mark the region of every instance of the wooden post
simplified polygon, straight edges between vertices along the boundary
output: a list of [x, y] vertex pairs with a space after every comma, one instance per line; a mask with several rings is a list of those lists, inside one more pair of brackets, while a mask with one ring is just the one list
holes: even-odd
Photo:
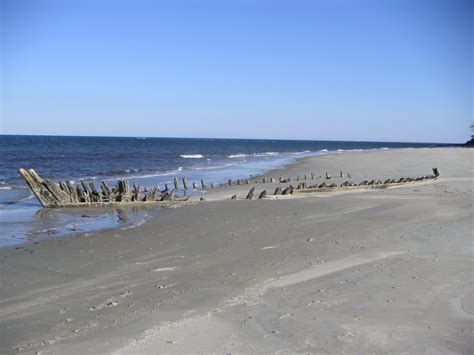
[[344, 178], [343, 172], [341, 170], [340, 172], [340, 177], [343, 178]]
[[264, 183], [266, 183], [266, 176], [263, 176], [262, 181]]
[[199, 180], [201, 181], [201, 185], [203, 189], [207, 187], [205, 185], [203, 179]]
[[433, 167], [432, 170], [435, 177], [438, 177], [439, 176], [439, 172], [437, 167]]
[[251, 200], [253, 197], [254, 192], [255, 188], [256, 187], [252, 187], [246, 197], [247, 200]]
[[259, 199], [265, 198], [266, 196], [266, 190], [263, 190], [260, 194], [258, 198]]
[[235, 196], [234, 194], [232, 197], [231, 195], [231, 200], [236, 200], [237, 198], [236, 194]]
[[231, 186], [232, 186], [232, 181], [230, 178], [228, 181], [228, 185]]
[[196, 182], [193, 182], [193, 189], [197, 189], [197, 185]]
[[188, 189], [187, 178], [188, 177], [183, 177], [182, 180], [184, 189], [186, 190]]
[[173, 180], [175, 188], [175, 190], [179, 190], [178, 178], [177, 180], [176, 176]]
[[278, 195], [282, 194], [282, 189], [281, 187], [277, 187], [274, 192], [274, 195]]
[[315, 173], [311, 172], [311, 179], [314, 180], [314, 174]]
[[329, 174], [328, 173], [327, 171], [326, 174], [326, 179], [330, 179], [331, 178]]
[[282, 195], [287, 195], [292, 194], [294, 189], [292, 185], [290, 185], [290, 186], [286, 188], [282, 191]]
[[275, 180], [272, 176], [271, 179], [271, 183], [275, 183]]

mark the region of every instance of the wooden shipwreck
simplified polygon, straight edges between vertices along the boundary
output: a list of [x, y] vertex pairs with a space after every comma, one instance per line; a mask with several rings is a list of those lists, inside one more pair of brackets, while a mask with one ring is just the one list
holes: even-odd
[[101, 183], [100, 189], [97, 189], [93, 182], [86, 182], [81, 180], [79, 184], [73, 184], [68, 181], [60, 181], [57, 183], [49, 179], [41, 177], [32, 169], [25, 169], [21, 168], [19, 171], [20, 175], [26, 182], [43, 207], [63, 207], [96, 206], [107, 205], [121, 203], [171, 202], [183, 202], [188, 200], [188, 198], [179, 198], [175, 196], [175, 189], [170, 190], [167, 188], [161, 192], [158, 185], [149, 190], [140, 186], [139, 184], [135, 184], [130, 188], [128, 180], [118, 180], [115, 186], [109, 187], [105, 181]]
[[[93, 182], [86, 182], [81, 180], [79, 184], [74, 184], [69, 181], [60, 181], [56, 183], [49, 179], [41, 177], [32, 169], [22, 169], [18, 171], [43, 207], [64, 207], [99, 206], [128, 203], [171, 203], [188, 201], [188, 197], [177, 197], [175, 193], [181, 189], [176, 176], [173, 180], [174, 189], [169, 189], [167, 183], [162, 191], [157, 184], [151, 190], [134, 183], [131, 189], [128, 180], [118, 180], [115, 185], [110, 188], [106, 182], [102, 182], [99, 190]], [[397, 179], [375, 180], [367, 180], [357, 183], [346, 181], [340, 184], [323, 182], [319, 184], [311, 184], [309, 180], [322, 179], [322, 175], [317, 178], [312, 172], [311, 179], [307, 175], [284, 179], [283, 175], [277, 183], [273, 177], [268, 181], [264, 175], [261, 182], [265, 184], [287, 184], [293, 181], [300, 182], [295, 186], [290, 185], [276, 188], [273, 195], [293, 195], [294, 192], [299, 193], [327, 192], [343, 190], [364, 189], [380, 189], [412, 183], [417, 183], [435, 179], [439, 176], [438, 168], [433, 168], [433, 174], [414, 178], [404, 177]], [[241, 180], [236, 181], [228, 180], [227, 184], [220, 184], [221, 187], [226, 186], [249, 184], [249, 179]], [[252, 200], [256, 194], [255, 187], [252, 187], [246, 196], [245, 200]], [[258, 194], [258, 199], [263, 199], [272, 196], [264, 190]], [[183, 176], [182, 181], [183, 192], [188, 190], [188, 179]], [[326, 181], [333, 178], [326, 172], [325, 177]], [[203, 180], [199, 180], [203, 189], [207, 188]], [[192, 182], [192, 189], [198, 189], [196, 182]], [[237, 200], [237, 195], [232, 195], [231, 200]], [[259, 179], [255, 179], [252, 183], [260, 183]], [[339, 176], [343, 179], [344, 175], [341, 170]], [[210, 183], [210, 188], [214, 188], [214, 184]], [[350, 177], [349, 172], [346, 177]]]

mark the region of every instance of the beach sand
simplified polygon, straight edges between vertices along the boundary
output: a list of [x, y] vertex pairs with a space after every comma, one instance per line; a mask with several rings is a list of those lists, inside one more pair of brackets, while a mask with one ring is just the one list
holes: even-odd
[[[302, 176], [311, 172], [324, 176], [326, 170], [333, 176], [349, 172], [353, 181], [428, 175], [436, 165], [442, 174], [437, 180], [387, 189], [313, 194], [302, 194], [274, 199], [229, 201], [233, 193], [243, 199], [251, 186], [247, 185], [216, 189], [205, 194], [206, 201], [180, 207], [156, 210], [152, 219], [136, 228], [120, 229], [72, 238], [56, 239], [1, 249], [0, 354], [19, 352], [48, 354], [99, 353], [269, 353], [278, 352], [345, 353], [474, 353], [473, 216], [473, 150], [458, 148], [434, 148], [430, 149], [406, 149], [330, 155], [307, 158], [266, 176]], [[263, 189], [272, 194], [277, 184], [254, 184], [257, 194]], [[348, 179], [335, 178], [329, 181], [340, 183]]]

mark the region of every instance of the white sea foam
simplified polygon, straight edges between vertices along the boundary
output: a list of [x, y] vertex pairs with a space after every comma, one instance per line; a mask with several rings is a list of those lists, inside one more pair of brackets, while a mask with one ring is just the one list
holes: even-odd
[[26, 201], [34, 198], [34, 195], [32, 194], [28, 195], [30, 196], [20, 199], [20, 201]]
[[309, 150], [304, 150], [306, 151], [296, 152], [290, 153], [296, 155], [306, 154], [312, 152]]
[[338, 153], [349, 152], [361, 152], [365, 150], [362, 149], [338, 149], [337, 151]]
[[148, 218], [143, 218], [142, 220], [138, 221], [138, 222], [126, 227], [120, 228], [122, 230], [128, 230], [133, 229], [139, 227], [145, 223], [146, 223], [147, 219]]
[[227, 156], [227, 157], [232, 159], [233, 158], [243, 158], [247, 156], [247, 154], [239, 153], [240, 154], [235, 154]]
[[179, 156], [186, 159], [199, 159], [204, 157], [203, 155], [199, 154], [183, 154]]
[[265, 152], [261, 153], [255, 153], [249, 154], [241, 153], [229, 155], [226, 157], [231, 159], [238, 158], [242, 158], [250, 156], [256, 157], [275, 156], [279, 155], [279, 153], [277, 152]]
[[253, 155], [255, 156], [276, 156], [280, 154], [277, 152], [264, 152], [266, 153], [259, 154], [257, 153]]
[[9, 186], [2, 186], [1, 185], [0, 190], [10, 190], [13, 188]]

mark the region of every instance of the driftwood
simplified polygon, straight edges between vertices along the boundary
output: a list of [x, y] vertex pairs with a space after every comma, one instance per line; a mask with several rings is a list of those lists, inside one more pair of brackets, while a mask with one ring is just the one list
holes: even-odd
[[175, 198], [176, 189], [169, 191], [167, 187], [162, 193], [157, 186], [150, 190], [143, 188], [138, 184], [134, 184], [131, 190], [128, 180], [119, 180], [111, 189], [106, 182], [102, 182], [99, 190], [93, 182], [86, 182], [81, 180], [79, 184], [75, 185], [68, 181], [60, 181], [56, 183], [49, 179], [40, 177], [32, 168], [28, 170], [21, 168], [19, 173], [37, 198], [43, 207], [67, 207], [90, 206], [101, 206], [118, 203], [137, 203], [167, 201], [180, 202], [187, 201], [189, 198]]

